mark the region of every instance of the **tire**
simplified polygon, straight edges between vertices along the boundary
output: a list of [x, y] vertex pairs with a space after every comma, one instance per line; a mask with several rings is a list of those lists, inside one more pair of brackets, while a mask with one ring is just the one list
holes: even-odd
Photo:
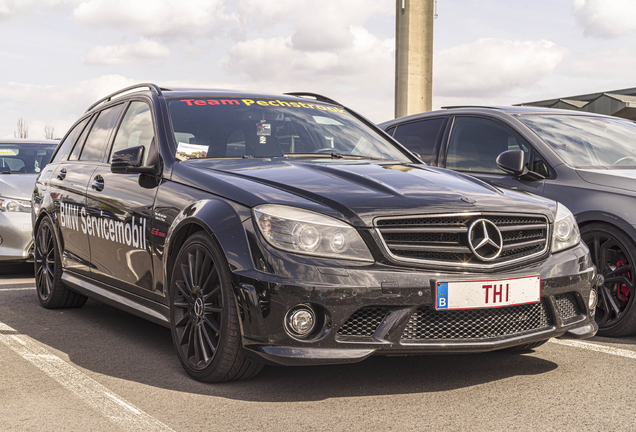
[[517, 352], [528, 351], [543, 345], [548, 342], [549, 338], [548, 340], [539, 341], [516, 346], [505, 349], [504, 351], [513, 352]]
[[206, 233], [199, 231], [187, 239], [178, 254], [173, 268], [170, 285], [170, 324], [174, 346], [181, 364], [188, 374], [198, 381], [209, 382], [223, 382], [252, 378], [260, 372], [264, 366], [249, 359], [242, 348], [238, 314], [232, 291], [232, 286], [228, 266], [222, 253], [216, 243]]
[[34, 245], [34, 268], [37, 292], [38, 298], [42, 306], [48, 309], [67, 308], [77, 308], [82, 306], [87, 302], [87, 297], [71, 290], [62, 284], [61, 280], [62, 270], [59, 247], [51, 219], [46, 215], [39, 225], [36, 233]]
[[590, 249], [590, 253], [599, 273], [603, 275], [605, 279], [604, 285], [598, 288], [599, 301], [596, 310], [595, 318], [599, 326], [598, 336], [626, 336], [636, 332], [636, 303], [635, 299], [636, 273], [634, 265], [636, 261], [636, 246], [633, 240], [622, 231], [614, 226], [603, 223], [592, 223], [581, 228], [581, 236]]

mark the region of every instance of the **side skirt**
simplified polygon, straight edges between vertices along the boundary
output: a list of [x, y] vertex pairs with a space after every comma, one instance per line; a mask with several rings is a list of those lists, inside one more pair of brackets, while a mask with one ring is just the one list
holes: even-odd
[[62, 276], [62, 282], [71, 289], [89, 297], [100, 301], [104, 303], [155, 323], [169, 328], [169, 307], [167, 306], [124, 291], [114, 287], [105, 285], [107, 288], [95, 285], [93, 281], [89, 282], [77, 276], [65, 272]]

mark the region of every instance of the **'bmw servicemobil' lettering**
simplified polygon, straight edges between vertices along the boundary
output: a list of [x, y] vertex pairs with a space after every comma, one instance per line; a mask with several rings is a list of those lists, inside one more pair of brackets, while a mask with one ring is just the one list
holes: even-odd
[[60, 204], [60, 226], [78, 231], [80, 230], [84, 233], [111, 241], [142, 249], [146, 249], [146, 240], [144, 235], [146, 226], [146, 218], [140, 218], [136, 221], [134, 215], [130, 222], [124, 222], [105, 217], [101, 209], [98, 216], [92, 216], [87, 214], [86, 207], [62, 202]]

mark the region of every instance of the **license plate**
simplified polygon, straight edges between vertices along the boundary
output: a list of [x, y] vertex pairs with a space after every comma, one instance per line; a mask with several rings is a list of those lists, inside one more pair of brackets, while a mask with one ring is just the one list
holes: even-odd
[[436, 283], [436, 310], [474, 309], [479, 308], [491, 308], [514, 305], [536, 303], [540, 301], [541, 290], [540, 283], [540, 275], [507, 279], [471, 281], [444, 281]]

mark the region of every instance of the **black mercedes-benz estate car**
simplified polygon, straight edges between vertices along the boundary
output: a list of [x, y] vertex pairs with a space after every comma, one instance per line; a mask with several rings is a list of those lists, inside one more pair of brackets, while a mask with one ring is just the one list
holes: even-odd
[[[383, 123], [379, 126], [429, 164], [471, 174], [494, 184], [503, 184], [550, 198], [566, 205], [573, 213], [579, 225], [582, 237], [590, 249], [593, 261], [605, 282], [599, 286], [599, 302], [595, 316], [602, 336], [622, 336], [636, 333], [636, 270], [636, 212], [632, 212], [636, 198], [636, 123], [613, 117], [562, 110], [522, 107], [452, 107], [438, 111], [404, 117]], [[498, 163], [498, 156], [504, 152], [508, 152]]]
[[190, 375], [202, 381], [225, 381], [253, 377], [265, 364], [300, 365], [356, 362], [373, 355], [480, 352], [507, 348], [530, 349], [553, 337], [584, 338], [595, 335], [596, 271], [571, 213], [564, 205], [526, 192], [494, 187], [465, 174], [423, 165], [414, 155], [360, 115], [325, 97], [304, 92], [277, 96], [222, 91], [170, 90], [146, 83], [119, 91], [93, 104], [65, 136], [37, 182], [33, 197], [37, 294], [44, 308], [80, 307], [89, 296], [169, 327], [180, 362]]

